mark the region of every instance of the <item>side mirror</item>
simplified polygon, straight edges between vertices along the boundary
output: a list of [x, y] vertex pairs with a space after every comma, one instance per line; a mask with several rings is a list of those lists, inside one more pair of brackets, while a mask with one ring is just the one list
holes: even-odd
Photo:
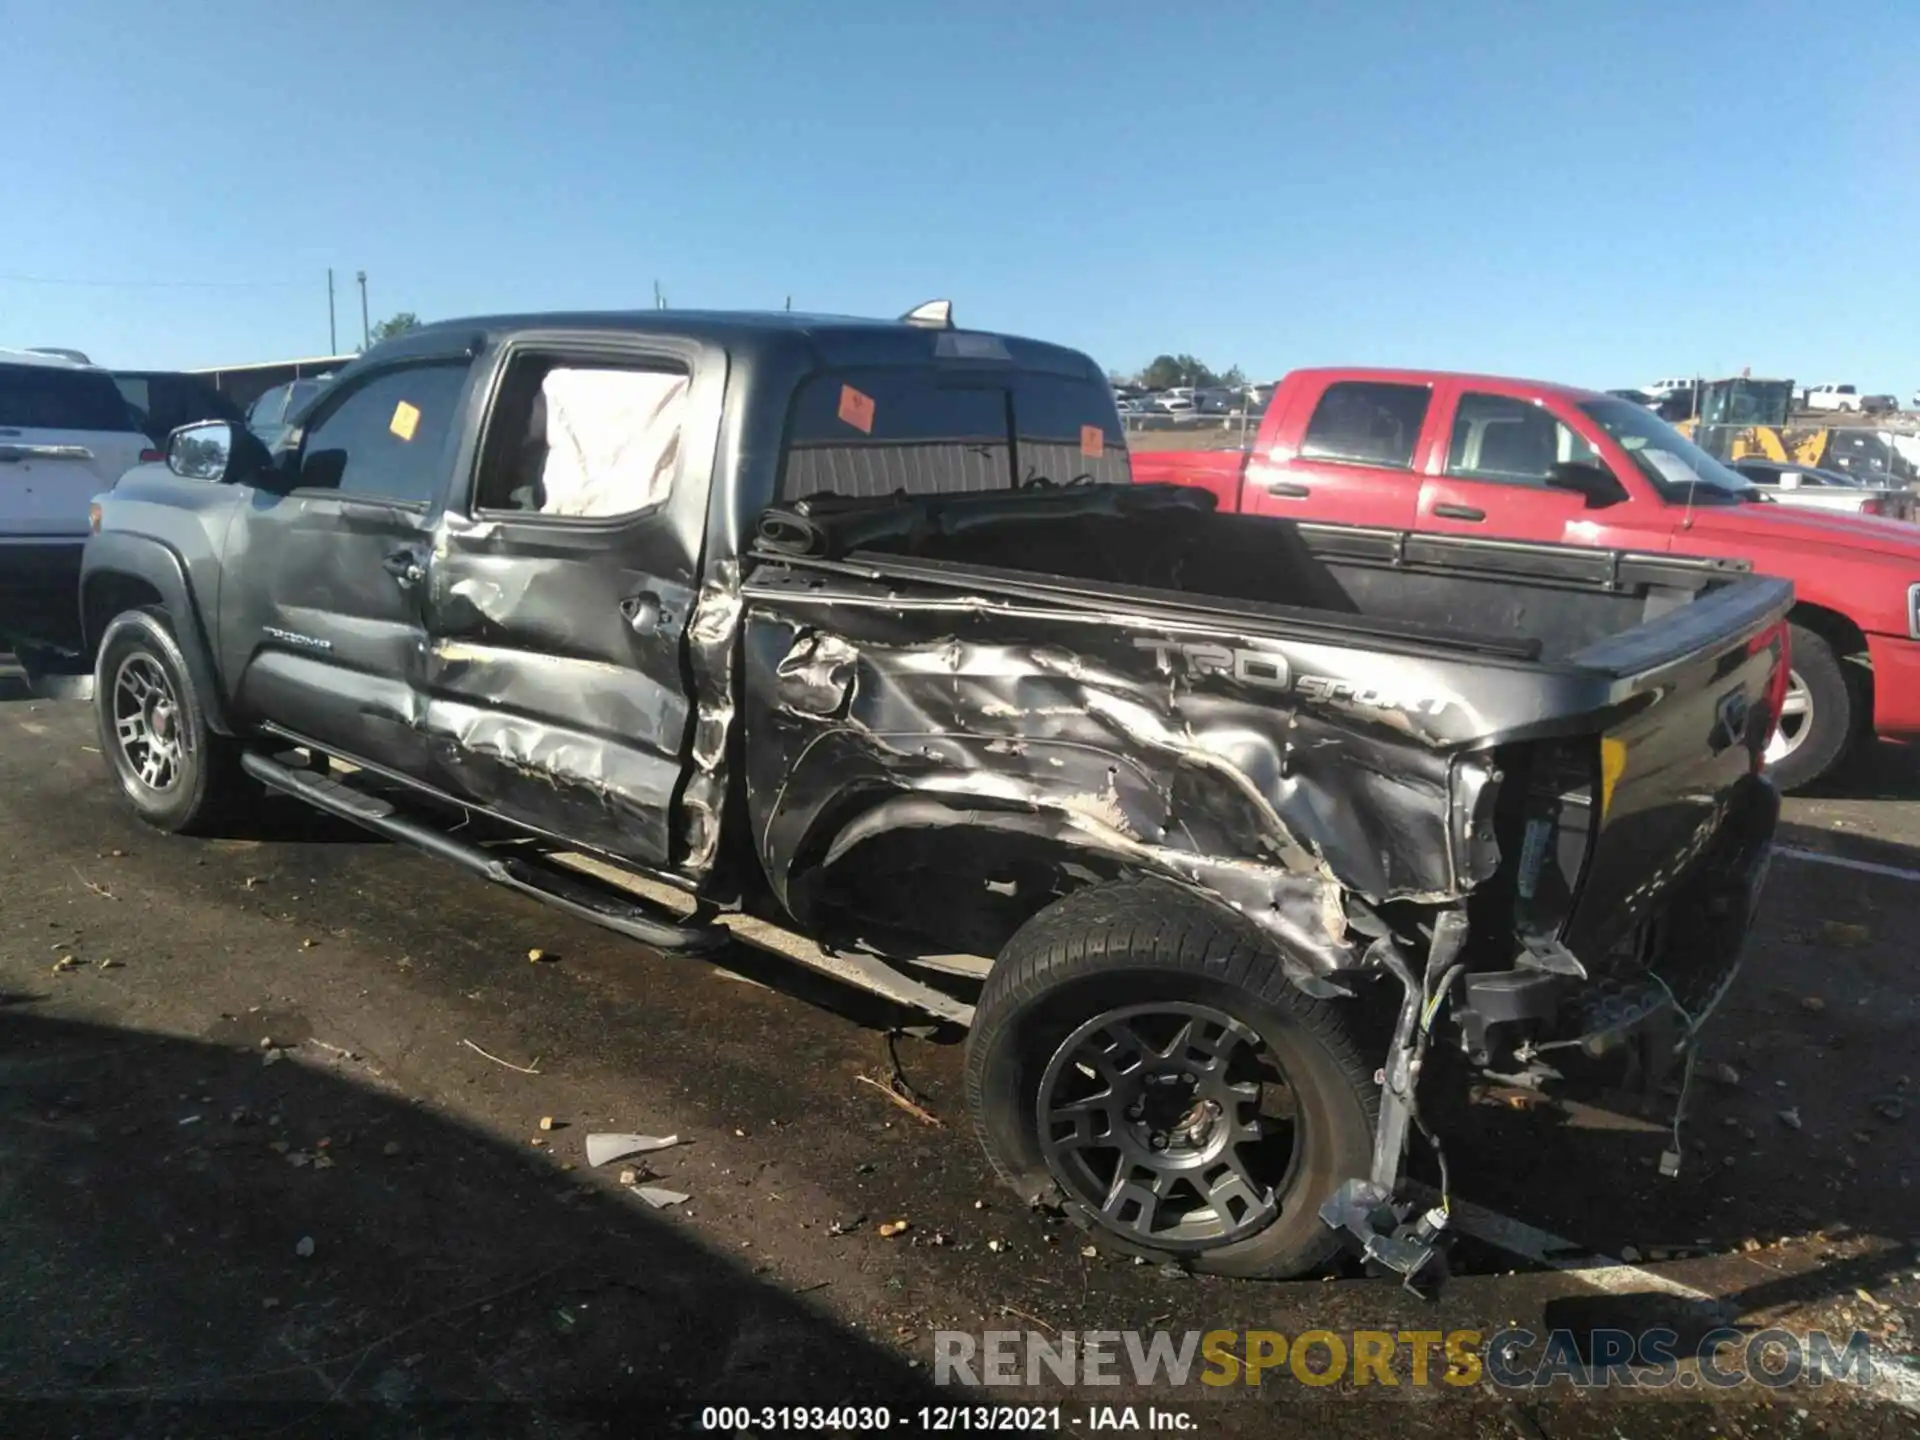
[[267, 458], [265, 447], [250, 432], [228, 421], [199, 421], [174, 430], [169, 438], [166, 457], [168, 468], [182, 478], [213, 483], [238, 483], [251, 479], [265, 468]]
[[1629, 500], [1629, 493], [1617, 478], [1602, 466], [1586, 462], [1558, 462], [1549, 469], [1545, 481], [1546, 487], [1578, 494], [1585, 498], [1588, 508], [1602, 508]]

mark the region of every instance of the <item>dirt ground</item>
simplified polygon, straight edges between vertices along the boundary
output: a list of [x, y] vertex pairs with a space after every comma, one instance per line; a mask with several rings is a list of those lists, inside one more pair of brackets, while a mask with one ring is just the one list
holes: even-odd
[[[1112, 1257], [998, 1189], [963, 1119], [959, 1044], [889, 1033], [914, 1018], [746, 952], [713, 964], [664, 958], [285, 803], [265, 802], [244, 835], [199, 842], [145, 832], [114, 799], [85, 705], [34, 700], [0, 668], [0, 1423], [6, 1434], [549, 1435], [700, 1433], [705, 1406], [888, 1406], [898, 1435], [938, 1429], [937, 1407], [981, 1397], [933, 1383], [936, 1330], [1443, 1330], [1705, 1323], [1868, 1330], [1882, 1360], [1908, 1359], [1920, 1281], [1916, 1203], [1920, 989], [1912, 971], [1920, 884], [1788, 854], [1776, 861], [1759, 937], [1713, 1031], [1677, 1180], [1655, 1173], [1664, 1133], [1611, 1112], [1518, 1108], [1489, 1095], [1448, 1139], [1456, 1190], [1482, 1207], [1635, 1265], [1563, 1270], [1468, 1240], [1438, 1301], [1360, 1275], [1274, 1286], [1197, 1279]], [[1104, 1405], [1155, 1405], [1201, 1436], [1342, 1435], [1537, 1437], [1920, 1434], [1915, 1412], [1860, 1386], [1616, 1394], [1300, 1385], [1282, 1375], [1261, 1386], [1160, 1394], [1059, 1387], [984, 1397], [1060, 1406], [1060, 1431], [1094, 1434]], [[1920, 763], [1889, 750], [1831, 798], [1790, 801], [1782, 845], [1907, 871], [1920, 869]], [[656, 1210], [584, 1156], [584, 1136], [600, 1129], [682, 1137], [646, 1159], [642, 1179], [691, 1198]], [[895, 1057], [938, 1128], [897, 1108], [860, 1076], [886, 1077]]]

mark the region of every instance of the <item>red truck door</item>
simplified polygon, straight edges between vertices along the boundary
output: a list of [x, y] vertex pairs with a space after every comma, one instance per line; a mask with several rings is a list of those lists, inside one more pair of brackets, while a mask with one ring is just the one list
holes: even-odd
[[1405, 529], [1412, 527], [1421, 484], [1413, 472], [1414, 457], [1422, 451], [1434, 408], [1430, 382], [1346, 379], [1304, 371], [1273, 404], [1284, 407], [1265, 445], [1248, 462], [1241, 502], [1243, 513]]
[[1429, 457], [1418, 503], [1416, 529], [1575, 544], [1605, 544], [1605, 509], [1592, 509], [1582, 494], [1547, 487], [1548, 474], [1556, 463], [1580, 463], [1608, 468], [1591, 444], [1538, 399], [1462, 384], [1445, 396], [1452, 410], [1443, 443]]

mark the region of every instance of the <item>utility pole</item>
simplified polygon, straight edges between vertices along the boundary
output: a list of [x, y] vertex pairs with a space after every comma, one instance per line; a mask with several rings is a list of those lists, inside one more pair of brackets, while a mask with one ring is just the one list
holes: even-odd
[[360, 291], [363, 326], [363, 351], [370, 343], [370, 332], [366, 283], [366, 272], [362, 270], [357, 272], [356, 277]]
[[329, 355], [338, 354], [335, 305], [334, 273], [331, 266], [327, 271], [327, 286], [329, 317]]

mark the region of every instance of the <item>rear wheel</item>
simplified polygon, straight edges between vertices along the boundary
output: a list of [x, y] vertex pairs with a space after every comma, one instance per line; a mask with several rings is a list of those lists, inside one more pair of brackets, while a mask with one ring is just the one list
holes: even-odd
[[1783, 791], [1792, 791], [1814, 783], [1837, 769], [1851, 748], [1858, 716], [1857, 696], [1832, 645], [1819, 634], [1799, 624], [1791, 625], [1791, 654], [1789, 684], [1779, 724], [1764, 753], [1770, 775]]
[[142, 821], [167, 832], [192, 832], [209, 828], [228, 815], [245, 788], [236, 742], [212, 732], [164, 612], [146, 608], [122, 613], [111, 622], [102, 639], [95, 666], [95, 710], [101, 749], [122, 792]]
[[1270, 943], [1174, 887], [1152, 882], [1101, 886], [1075, 893], [1028, 922], [1008, 944], [983, 991], [968, 1052], [967, 1094], [976, 1128], [999, 1175], [1029, 1202], [1052, 1203], [1114, 1250], [1212, 1273], [1279, 1278], [1320, 1270], [1338, 1251], [1338, 1237], [1318, 1219], [1318, 1206], [1341, 1180], [1369, 1172], [1378, 1091], [1344, 1008], [1305, 997], [1292, 985]]

